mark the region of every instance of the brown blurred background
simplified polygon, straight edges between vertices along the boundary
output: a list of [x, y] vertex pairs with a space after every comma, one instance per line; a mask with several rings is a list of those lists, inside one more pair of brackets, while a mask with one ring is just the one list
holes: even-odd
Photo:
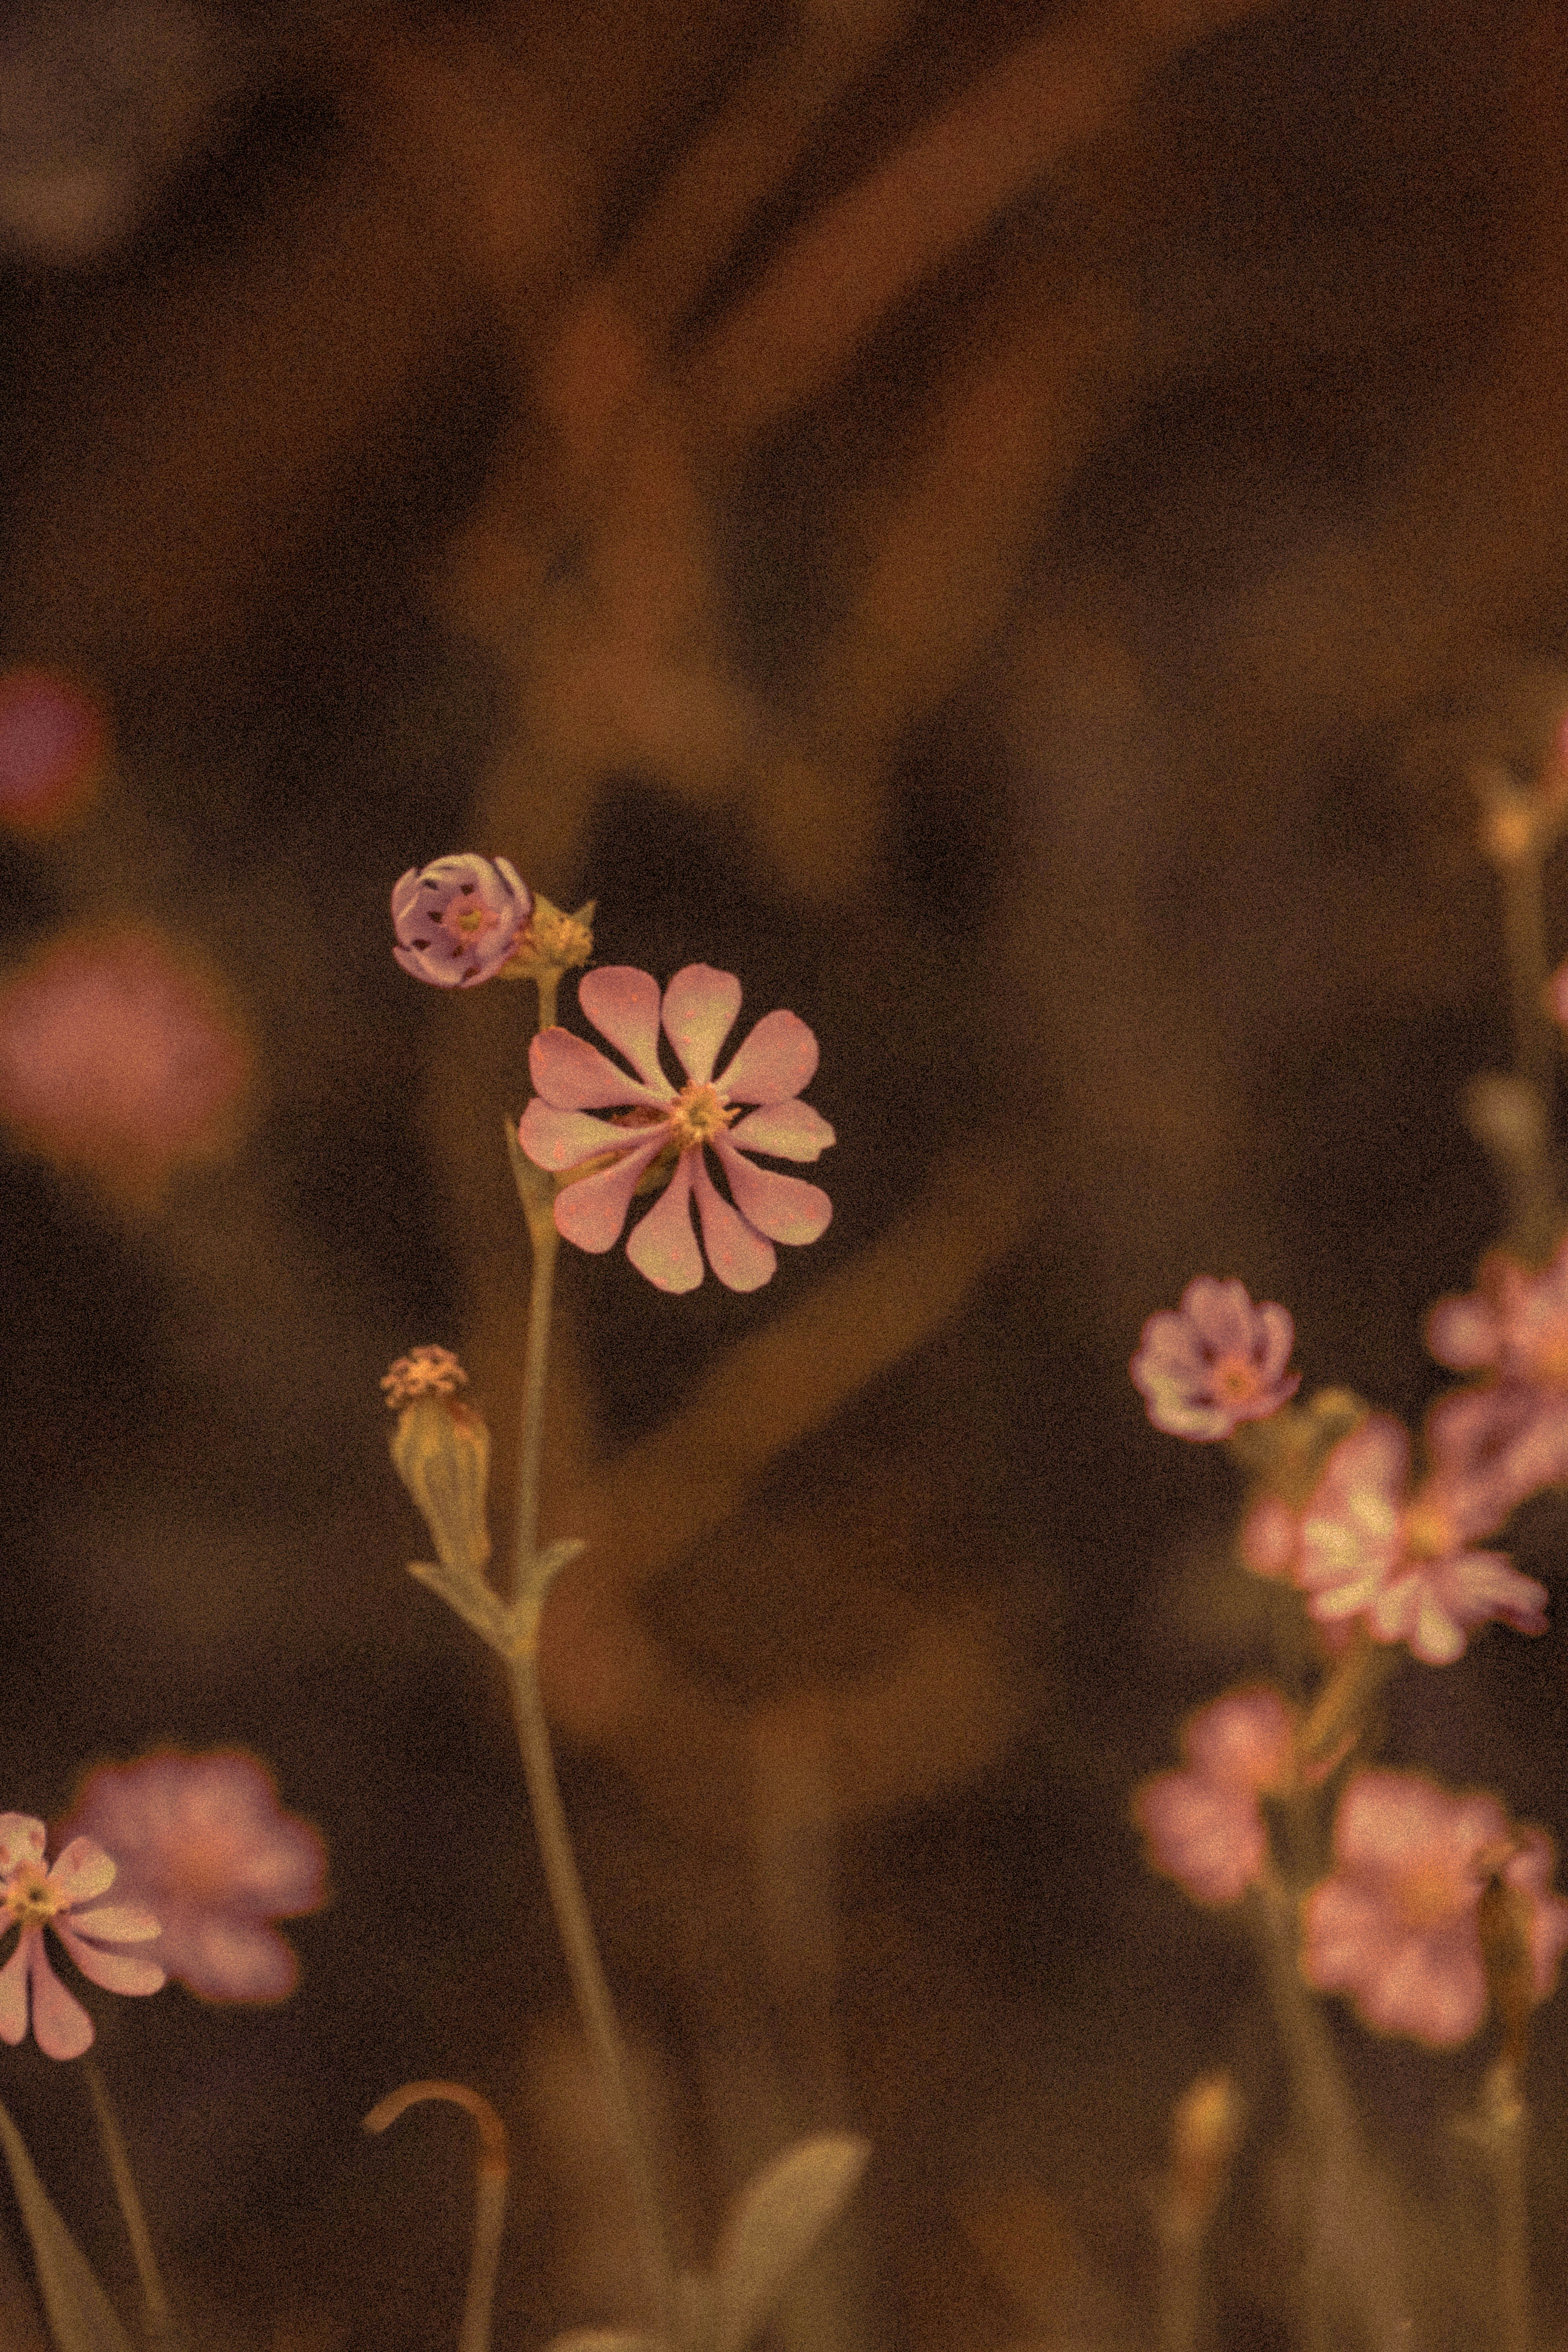
[[[431, 2109], [368, 2143], [359, 2116], [405, 2077], [455, 2074], [487, 2091], [515, 2132], [517, 2192], [497, 2347], [636, 2314], [626, 2246], [574, 2040], [498, 1675], [403, 1564], [425, 1541], [387, 1465], [377, 1377], [414, 1343], [458, 1346], [506, 1468], [527, 1266], [500, 1131], [526, 1092], [522, 991], [437, 997], [394, 967], [385, 898], [397, 873], [458, 846], [503, 854], [562, 905], [595, 896], [603, 961], [735, 970], [752, 1014], [788, 1003], [818, 1031], [835, 1223], [757, 1296], [654, 1294], [616, 1254], [564, 1267], [546, 1530], [593, 1538], [552, 1601], [542, 1664], [590, 1887], [658, 2112], [694, 2261], [745, 2171], [795, 2131], [850, 2124], [878, 2148], [858, 2210], [778, 2332], [783, 2352], [1115, 2352], [1152, 2341], [1149, 2203], [1169, 2102], [1202, 2065], [1237, 2063], [1259, 2117], [1224, 2231], [1216, 2341], [1282, 2347], [1277, 2065], [1239, 1938], [1142, 1875], [1125, 1802], [1184, 1709], [1260, 1661], [1257, 1598], [1225, 1560], [1235, 1489], [1223, 1461], [1149, 1431], [1124, 1372], [1143, 1317], [1207, 1269], [1292, 1306], [1303, 1370], [1414, 1414], [1433, 1388], [1421, 1312], [1467, 1275], [1500, 1214], [1458, 1097], [1508, 1051], [1496, 904], [1464, 775], [1477, 758], [1533, 772], [1568, 700], [1568, 18], [1551, 0], [930, 0], [244, 7], [42, 1], [0, 31], [0, 660], [67, 671], [101, 699], [116, 750], [104, 789], [45, 839], [0, 838], [5, 971], [75, 926], [148, 925], [216, 976], [254, 1071], [236, 1120], [160, 1177], [6, 1146], [8, 1545], [0, 1803], [58, 1816], [81, 1768], [163, 1740], [251, 1745], [331, 1843], [334, 1905], [298, 1928], [302, 1989], [276, 2013], [98, 2001], [101, 2047], [170, 2263], [210, 2346], [395, 2352], [454, 2341], [468, 2211], [466, 2126]], [[1560, 1643], [1492, 1634], [1453, 1673], [1405, 1672], [1387, 1747], [1567, 1832]], [[1479, 2065], [1371, 2043], [1342, 2041], [1424, 2249], [1423, 2345], [1468, 2345], [1476, 2187], [1442, 2129]], [[0, 2082], [70, 2221], [118, 2284], [127, 2274], [74, 2075], [26, 2046]], [[1542, 2305], [1568, 2313], [1568, 2041], [1549, 2011], [1537, 2063]], [[1541, 1505], [1518, 1552], [1550, 1580], [1563, 1528]]]

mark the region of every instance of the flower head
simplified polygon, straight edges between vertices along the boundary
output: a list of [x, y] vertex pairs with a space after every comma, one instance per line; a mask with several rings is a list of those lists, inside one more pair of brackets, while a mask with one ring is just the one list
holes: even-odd
[[1132, 1798], [1133, 1819], [1146, 1838], [1154, 1867], [1175, 1880], [1194, 1901], [1213, 1906], [1235, 1902], [1263, 1875], [1268, 1853], [1268, 1834], [1258, 1803], [1261, 1793], [1287, 1786], [1293, 1765], [1294, 1727], [1287, 1703], [1277, 1690], [1262, 1686], [1228, 1693], [1189, 1717], [1180, 1738], [1186, 1769], [1161, 1773], [1142, 1783]]
[[1500, 1879], [1526, 1916], [1525, 1933], [1535, 2000], [1550, 1995], [1568, 1935], [1568, 1903], [1550, 1893], [1553, 1850], [1542, 1831], [1513, 1828], [1498, 1800], [1483, 1791], [1448, 1794], [1421, 1774], [1368, 1769], [1353, 1776], [1341, 1800], [1333, 1832], [1334, 1873], [1312, 1890], [1304, 1904], [1301, 1969], [1317, 1990], [1345, 1992], [1366, 2024], [1436, 2047], [1456, 2047], [1478, 2031], [1487, 2010], [1487, 1980], [1479, 1923], [1480, 1899], [1490, 1879]]
[[247, 1080], [249, 1057], [208, 980], [149, 929], [127, 929], [107, 934], [70, 933], [52, 942], [0, 989], [0, 1115], [33, 1146], [53, 1160], [83, 1165], [105, 1181], [137, 1192], [154, 1191], [175, 1164], [208, 1157], [218, 1145]]
[[22, 834], [47, 834], [77, 809], [100, 780], [105, 754], [106, 732], [100, 710], [85, 690], [67, 678], [34, 668], [20, 668], [0, 676], [0, 823]]
[[1401, 1425], [1386, 1415], [1373, 1415], [1331, 1451], [1301, 1517], [1299, 1546], [1289, 1570], [1309, 1595], [1310, 1614], [1324, 1625], [1359, 1617], [1379, 1643], [1405, 1642], [1426, 1664], [1447, 1664], [1463, 1654], [1470, 1631], [1495, 1619], [1530, 1634], [1545, 1632], [1546, 1590], [1513, 1569], [1506, 1555], [1467, 1549], [1496, 1502], [1486, 1481], [1468, 1481], [1456, 1460], [1439, 1465], [1413, 1493], [1409, 1491], [1410, 1440]]
[[1144, 1398], [1150, 1421], [1159, 1429], [1202, 1443], [1228, 1437], [1241, 1422], [1271, 1417], [1296, 1393], [1300, 1376], [1285, 1371], [1294, 1341], [1293, 1319], [1284, 1307], [1269, 1301], [1255, 1305], [1240, 1280], [1198, 1276], [1186, 1286], [1178, 1311], [1163, 1310], [1148, 1318], [1130, 1368], [1131, 1379]]
[[[750, 1151], [799, 1162], [815, 1160], [836, 1139], [828, 1121], [796, 1097], [817, 1068], [818, 1046], [810, 1027], [787, 1010], [764, 1015], [719, 1076], [713, 1067], [740, 1009], [742, 991], [735, 976], [694, 964], [677, 972], [662, 996], [653, 977], [628, 967], [605, 967], [587, 973], [577, 992], [586, 1016], [632, 1066], [635, 1076], [563, 1027], [547, 1028], [533, 1040], [530, 1063], [537, 1093], [519, 1124], [521, 1148], [536, 1165], [567, 1176], [554, 1204], [555, 1223], [562, 1235], [587, 1251], [606, 1251], [619, 1238], [635, 1190], [662, 1158], [673, 1162], [668, 1187], [629, 1237], [626, 1255], [657, 1287], [682, 1293], [702, 1281], [702, 1261], [690, 1220], [694, 1195], [708, 1260], [727, 1287], [750, 1291], [770, 1279], [777, 1265], [773, 1242], [801, 1244], [818, 1239], [831, 1218], [831, 1203], [819, 1187], [754, 1165]], [[660, 1022], [688, 1079], [679, 1089], [660, 1066]], [[715, 1188], [704, 1158], [710, 1147], [729, 1185], [729, 1201]], [[612, 1109], [609, 1121], [584, 1115], [593, 1109]]]
[[279, 2000], [293, 1990], [298, 1972], [296, 1956], [270, 1922], [315, 1911], [324, 1901], [325, 1857], [320, 1836], [306, 1822], [280, 1809], [270, 1775], [257, 1759], [241, 1752], [216, 1751], [196, 1756], [163, 1752], [130, 1766], [100, 1768], [87, 1781], [69, 1823], [114, 1851], [126, 1886], [152, 1906], [163, 1926], [153, 1954], [165, 1972], [209, 2000], [255, 2002]]
[[393, 950], [398, 964], [416, 978], [441, 987], [471, 986], [492, 978], [511, 953], [530, 918], [532, 896], [510, 862], [465, 853], [444, 856], [422, 869], [408, 869], [393, 887], [391, 908], [398, 945]]
[[160, 1934], [160, 1920], [141, 1902], [122, 1900], [110, 1906], [94, 1903], [117, 1880], [117, 1863], [88, 1835], [71, 1836], [50, 1868], [45, 1868], [46, 1832], [43, 1822], [16, 1813], [0, 1814], [0, 1935], [19, 1926], [17, 1942], [0, 1973], [0, 2038], [14, 2045], [25, 2039], [30, 2016], [39, 2048], [58, 2061], [78, 2057], [92, 2044], [96, 2032], [86, 2011], [52, 1972], [44, 1939], [45, 1926], [51, 1927], [76, 1965], [90, 1980], [112, 1991], [142, 1995], [158, 1990], [166, 1979], [166, 1969], [151, 1957], [106, 1949], [105, 1946], [150, 1942]]
[[459, 1386], [467, 1386], [467, 1376], [458, 1358], [451, 1351], [437, 1346], [424, 1346], [395, 1360], [380, 1383], [389, 1409], [396, 1411], [426, 1396], [453, 1396]]

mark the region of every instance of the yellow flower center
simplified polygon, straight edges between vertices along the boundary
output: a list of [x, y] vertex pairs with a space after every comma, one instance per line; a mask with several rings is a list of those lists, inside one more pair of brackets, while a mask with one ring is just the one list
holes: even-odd
[[1438, 1559], [1447, 1558], [1455, 1548], [1455, 1535], [1448, 1514], [1436, 1499], [1418, 1496], [1404, 1514], [1402, 1527], [1404, 1548], [1408, 1557], [1419, 1559]]
[[26, 1862], [14, 1872], [4, 1886], [3, 1905], [10, 1918], [25, 1927], [43, 1924], [52, 1919], [63, 1906], [60, 1897], [41, 1865]]
[[1214, 1386], [1220, 1396], [1234, 1403], [1248, 1402], [1258, 1393], [1258, 1382], [1256, 1368], [1249, 1360], [1237, 1355], [1219, 1359], [1214, 1369]]
[[1412, 1932], [1426, 1933], [1438, 1927], [1464, 1908], [1470, 1898], [1469, 1891], [1457, 1885], [1453, 1871], [1433, 1862], [1414, 1866], [1401, 1875], [1395, 1903], [1400, 1919]]
[[723, 1102], [715, 1086], [694, 1082], [688, 1085], [675, 1099], [669, 1113], [671, 1137], [679, 1151], [684, 1152], [701, 1146], [730, 1125], [737, 1113]]

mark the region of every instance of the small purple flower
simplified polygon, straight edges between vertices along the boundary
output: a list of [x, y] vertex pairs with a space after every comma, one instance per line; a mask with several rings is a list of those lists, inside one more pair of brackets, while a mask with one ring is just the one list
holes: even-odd
[[392, 889], [391, 908], [399, 944], [393, 950], [399, 964], [417, 979], [441, 987], [473, 986], [494, 976], [514, 950], [531, 917], [532, 895], [509, 861], [464, 853], [442, 857], [423, 869], [408, 869]]
[[1286, 1787], [1292, 1769], [1294, 1734], [1291, 1715], [1282, 1696], [1271, 1687], [1261, 1686], [1228, 1693], [1188, 1717], [1180, 1738], [1187, 1769], [1163, 1772], [1142, 1782], [1133, 1795], [1132, 1816], [1148, 1843], [1152, 1866], [1176, 1881], [1192, 1900], [1209, 1906], [1233, 1903], [1263, 1876], [1268, 1854], [1268, 1835], [1258, 1801], [1262, 1792]]
[[291, 1992], [299, 1972], [296, 1956], [270, 1922], [315, 1911], [324, 1900], [325, 1858], [321, 1839], [306, 1822], [280, 1809], [270, 1775], [253, 1757], [231, 1750], [194, 1756], [164, 1751], [127, 1767], [102, 1767], [89, 1777], [69, 1822], [113, 1853], [125, 1887], [149, 1903], [163, 1925], [151, 1953], [164, 1971], [208, 2000], [272, 2003]]
[[1143, 1328], [1141, 1345], [1130, 1366], [1131, 1379], [1144, 1398], [1150, 1421], [1158, 1428], [1199, 1443], [1228, 1437], [1242, 1421], [1268, 1418], [1288, 1402], [1300, 1385], [1300, 1375], [1285, 1371], [1294, 1341], [1293, 1319], [1283, 1307], [1270, 1301], [1255, 1305], [1241, 1281], [1199, 1276], [1185, 1286], [1179, 1311], [1163, 1310], [1150, 1316]]
[[[702, 1281], [702, 1259], [690, 1222], [694, 1196], [708, 1259], [722, 1284], [740, 1292], [758, 1288], [776, 1271], [775, 1242], [797, 1245], [816, 1241], [831, 1221], [831, 1202], [820, 1187], [753, 1165], [749, 1151], [808, 1163], [836, 1140], [829, 1122], [796, 1097], [816, 1071], [819, 1050], [812, 1030], [791, 1011], [773, 1011], [758, 1023], [717, 1078], [713, 1066], [739, 1013], [742, 992], [736, 977], [701, 964], [679, 971], [662, 995], [653, 977], [630, 967], [603, 967], [586, 974], [577, 992], [583, 1011], [637, 1073], [636, 1077], [561, 1026], [544, 1030], [531, 1042], [531, 1068], [537, 1093], [520, 1121], [519, 1142], [534, 1164], [571, 1178], [555, 1197], [554, 1220], [561, 1235], [587, 1251], [605, 1252], [618, 1240], [637, 1183], [665, 1154], [674, 1160], [669, 1181], [654, 1208], [634, 1228], [626, 1252], [635, 1266], [659, 1289], [684, 1293]], [[679, 1091], [660, 1066], [660, 1021], [689, 1079]], [[707, 1171], [705, 1147], [713, 1150], [732, 1196], [724, 1200]], [[610, 1121], [585, 1116], [590, 1109], [614, 1108]]]
[[1303, 1909], [1302, 1973], [1318, 1990], [1344, 1992], [1367, 2025], [1440, 2048], [1458, 2046], [1478, 2032], [1487, 2011], [1487, 1984], [1477, 1914], [1488, 1879], [1497, 1874], [1524, 1904], [1534, 1999], [1549, 1997], [1568, 1937], [1568, 1903], [1550, 1893], [1554, 1855], [1544, 1832], [1511, 1826], [1499, 1800], [1482, 1791], [1449, 1794], [1421, 1774], [1371, 1769], [1353, 1776], [1341, 1801], [1333, 1832], [1334, 1874], [1310, 1891]]

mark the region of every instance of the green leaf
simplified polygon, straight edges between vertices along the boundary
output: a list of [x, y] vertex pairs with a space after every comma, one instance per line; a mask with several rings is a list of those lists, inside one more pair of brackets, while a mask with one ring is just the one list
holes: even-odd
[[132, 2342], [89, 2264], [43, 2188], [19, 2130], [4, 2106], [0, 2105], [0, 2141], [35, 2256], [39, 2288], [49, 2329], [58, 2352], [133, 2352]]
[[726, 2228], [715, 2264], [712, 2352], [743, 2352], [769, 2318], [792, 2279], [851, 2196], [870, 2155], [869, 2143], [853, 2135], [826, 2134], [796, 2143], [755, 2177], [741, 2193]]

